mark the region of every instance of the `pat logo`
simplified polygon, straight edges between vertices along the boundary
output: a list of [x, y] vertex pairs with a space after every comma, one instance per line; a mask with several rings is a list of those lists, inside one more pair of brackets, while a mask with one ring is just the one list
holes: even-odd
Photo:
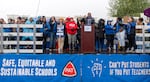
[[73, 77], [77, 75], [76, 69], [72, 62], [70, 60], [66, 65], [63, 70], [62, 75], [68, 77]]

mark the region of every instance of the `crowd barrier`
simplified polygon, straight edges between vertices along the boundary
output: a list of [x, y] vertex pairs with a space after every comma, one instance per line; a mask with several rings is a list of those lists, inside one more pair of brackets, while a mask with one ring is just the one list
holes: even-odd
[[97, 54], [83, 54], [85, 55], [77, 54], [71, 54], [73, 55], [65, 54], [60, 54], [62, 55], [54, 54], [51, 55], [47, 54], [36, 55], [30, 54], [18, 54], [20, 55], [12, 54], [0, 54], [0, 81], [3, 82], [150, 82], [150, 77], [149, 79], [150, 73], [150, 55], [148, 54]]
[[1, 44], [0, 49], [1, 53], [43, 53], [42, 47], [41, 47], [43, 44], [43, 40], [41, 39], [43, 36], [42, 32], [40, 30], [42, 29], [42, 25], [30, 24], [0, 24], [0, 46]]
[[137, 25], [136, 28], [136, 43], [137, 47], [136, 52], [139, 53], [150, 53], [150, 26], [144, 25]]
[[[22, 53], [43, 53], [42, 47], [43, 43], [43, 40], [41, 39], [39, 39], [43, 37], [42, 31], [39, 30], [42, 29], [42, 25], [32, 24], [0, 24], [0, 53], [19, 53], [17, 54]], [[136, 42], [137, 48], [136, 53], [150, 53], [150, 37], [149, 39], [150, 33], [149, 34], [150, 30], [150, 26], [142, 25], [137, 25], [136, 28]], [[29, 39], [32, 37], [32, 40], [26, 40], [25, 41], [23, 37], [30, 37]], [[32, 29], [32, 31], [28, 30], [24, 32], [24, 29], [28, 28], [26, 29]], [[118, 42], [117, 41], [113, 41], [116, 43], [114, 44], [118, 44]], [[9, 30], [7, 29], [11, 29], [11, 31]]]

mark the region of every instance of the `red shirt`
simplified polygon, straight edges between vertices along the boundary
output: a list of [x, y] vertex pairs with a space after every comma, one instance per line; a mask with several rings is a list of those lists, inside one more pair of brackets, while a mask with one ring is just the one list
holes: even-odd
[[73, 21], [71, 22], [67, 22], [66, 24], [67, 34], [69, 34], [73, 35], [77, 33], [77, 28], [78, 28], [76, 23]]

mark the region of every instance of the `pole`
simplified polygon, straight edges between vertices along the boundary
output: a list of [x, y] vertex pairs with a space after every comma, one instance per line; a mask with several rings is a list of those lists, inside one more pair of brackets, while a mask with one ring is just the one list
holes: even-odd
[[36, 13], [36, 18], [37, 16], [39, 11], [40, 5], [40, 0], [38, 0], [38, 3]]
[[146, 26], [142, 25], [142, 29], [143, 37], [143, 51], [141, 52], [145, 53], [145, 27]]

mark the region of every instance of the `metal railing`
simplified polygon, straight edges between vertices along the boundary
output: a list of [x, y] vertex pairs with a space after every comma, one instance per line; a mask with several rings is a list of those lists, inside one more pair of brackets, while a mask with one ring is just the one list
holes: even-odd
[[[0, 52], [3, 53], [19, 53], [17, 54], [22, 53], [43, 53], [42, 47], [43, 43], [42, 39], [43, 35], [42, 31], [39, 31], [42, 29], [42, 25], [32, 24], [0, 24]], [[23, 41], [23, 38], [27, 38], [25, 39]], [[28, 31], [23, 30], [25, 29]]]
[[[43, 46], [43, 38], [42, 40], [43, 35], [42, 31], [39, 30], [42, 29], [42, 25], [32, 24], [0, 24], [0, 53], [16, 53], [14, 54], [19, 53], [17, 54], [22, 53], [43, 53], [42, 44]], [[136, 43], [137, 46], [136, 53], [150, 53], [150, 33], [146, 31], [149, 29], [150, 29], [150, 26], [149, 26], [140, 25], [136, 26]], [[32, 40], [22, 40], [23, 37], [32, 37]], [[32, 32], [24, 32], [23, 28], [28, 29], [32, 29]], [[15, 31], [5, 31], [5, 29], [15, 29]], [[137, 32], [138, 30], [141, 32]]]
[[150, 53], [150, 26], [144, 25], [137, 25], [136, 28], [136, 43], [137, 47], [136, 52], [139, 53]]

